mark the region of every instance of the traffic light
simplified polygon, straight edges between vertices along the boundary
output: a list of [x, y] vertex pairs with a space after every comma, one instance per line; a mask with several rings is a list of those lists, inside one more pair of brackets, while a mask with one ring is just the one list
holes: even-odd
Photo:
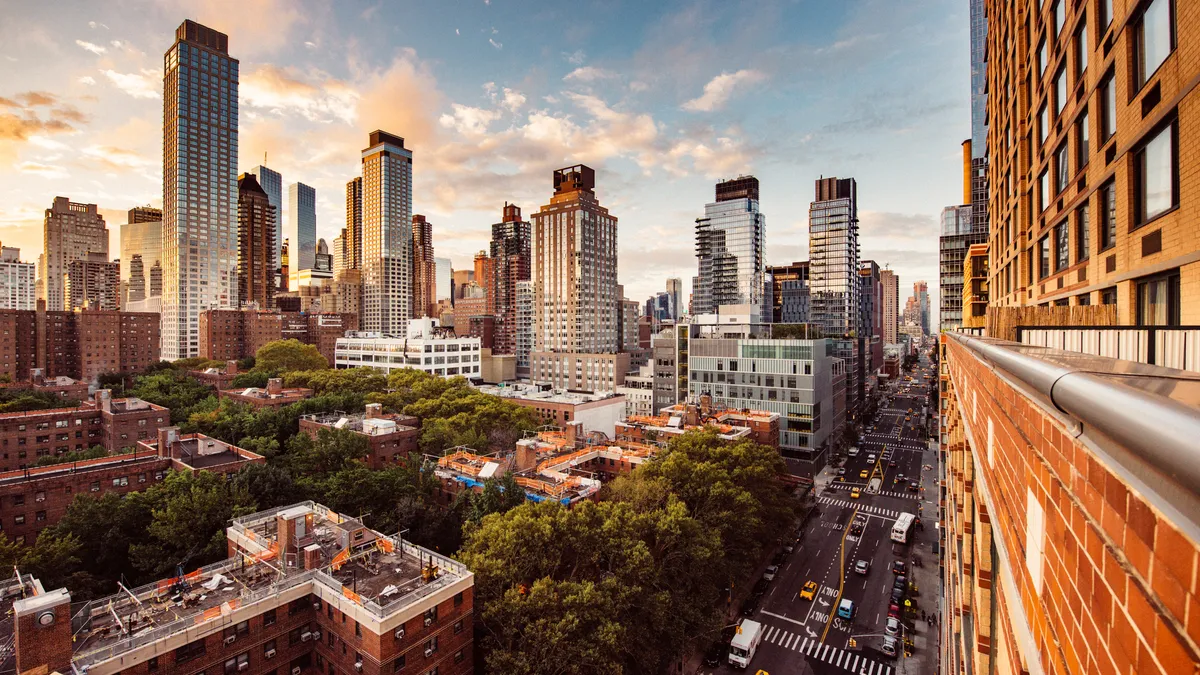
[[850, 638], [848, 643], [848, 647], [853, 648], [857, 647], [857, 643], [854, 638]]

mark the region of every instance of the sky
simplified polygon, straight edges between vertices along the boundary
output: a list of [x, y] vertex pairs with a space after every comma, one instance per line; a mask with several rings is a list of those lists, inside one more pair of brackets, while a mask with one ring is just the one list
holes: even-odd
[[283, 174], [284, 183], [303, 182], [317, 188], [318, 235], [331, 243], [345, 223], [344, 184], [358, 174], [369, 131], [379, 128], [403, 136], [414, 155], [413, 209], [433, 222], [435, 254], [467, 269], [475, 252], [485, 249], [505, 201], [519, 204], [526, 216], [550, 201], [552, 170], [582, 162], [597, 169], [597, 197], [619, 220], [619, 278], [629, 298], [642, 301], [679, 276], [689, 292], [695, 271], [694, 227], [718, 180], [751, 173], [760, 179], [768, 265], [807, 259], [807, 210], [820, 176], [855, 177], [859, 197], [861, 257], [898, 271], [903, 304], [916, 280], [928, 280], [934, 314], [937, 308], [938, 220], [942, 208], [962, 200], [961, 142], [969, 135], [969, 4], [947, 0], [756, 0], [752, 2], [518, 2], [509, 0], [340, 2], [303, 0], [138, 0], [25, 2], [0, 0], [0, 240], [33, 262], [41, 252], [43, 212], [57, 195], [98, 205], [109, 224], [113, 257], [128, 208], [162, 202], [162, 58], [182, 20], [190, 18], [229, 35], [229, 52], [240, 61], [239, 171], [264, 163]]

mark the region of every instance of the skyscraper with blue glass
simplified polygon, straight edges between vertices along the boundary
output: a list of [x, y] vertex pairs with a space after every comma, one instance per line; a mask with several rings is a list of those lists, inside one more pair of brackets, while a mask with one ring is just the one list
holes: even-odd
[[161, 325], [161, 356], [169, 360], [195, 356], [199, 353], [199, 314], [203, 309], [237, 307], [238, 219], [238, 60], [229, 56], [227, 35], [189, 20], [177, 27], [175, 42], [164, 55], [163, 104], [163, 293]]

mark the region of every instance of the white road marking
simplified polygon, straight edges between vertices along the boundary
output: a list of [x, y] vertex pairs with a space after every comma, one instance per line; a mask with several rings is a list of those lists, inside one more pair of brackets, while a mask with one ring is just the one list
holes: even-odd
[[808, 648], [810, 640], [806, 637], [807, 638], [803, 638], [803, 642], [801, 646], [798, 647], [798, 651], [804, 652]]

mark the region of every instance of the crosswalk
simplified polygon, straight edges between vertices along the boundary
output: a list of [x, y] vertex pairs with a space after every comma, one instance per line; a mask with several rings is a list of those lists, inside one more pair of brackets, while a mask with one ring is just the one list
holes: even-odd
[[763, 638], [766, 642], [801, 653], [810, 659], [815, 659], [859, 675], [892, 675], [892, 667], [869, 659], [862, 655], [827, 644], [822, 644], [819, 640], [773, 626], [767, 625], [767, 630]]
[[860, 511], [891, 518], [897, 518], [900, 512], [894, 510], [857, 503], [849, 500], [842, 500], [823, 497], [819, 497], [818, 502], [823, 504], [848, 508], [858, 507]]
[[[877, 494], [896, 498], [918, 500], [920, 499], [917, 493], [895, 491], [881, 490], [878, 492], [869, 494]], [[852, 487], [861, 487], [859, 486], [850, 486], [844, 483], [830, 483], [835, 489], [848, 490], [852, 489]]]

